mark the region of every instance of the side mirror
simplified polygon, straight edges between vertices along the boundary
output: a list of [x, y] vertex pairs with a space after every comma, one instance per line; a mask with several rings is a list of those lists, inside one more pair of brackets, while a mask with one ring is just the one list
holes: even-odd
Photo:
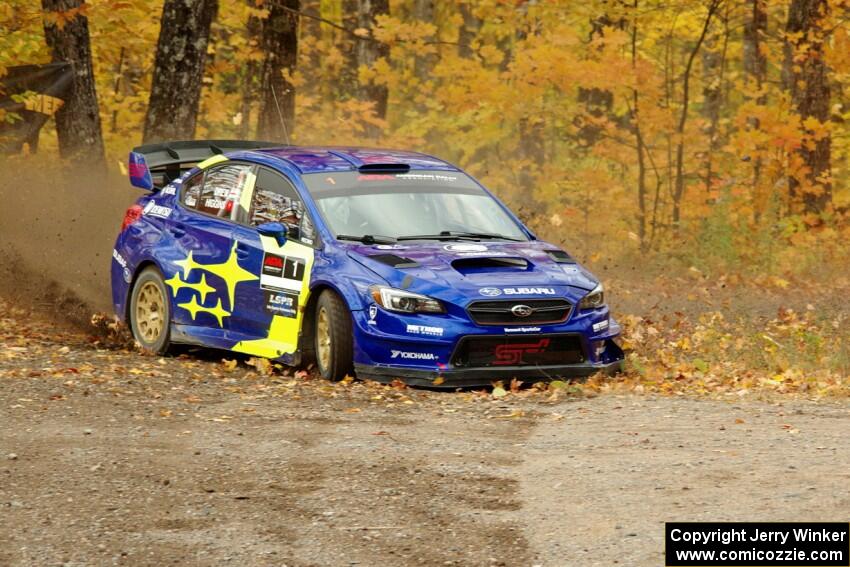
[[277, 222], [269, 222], [258, 225], [256, 228], [257, 232], [262, 236], [266, 236], [275, 238], [276, 242], [281, 246], [286, 242], [288, 230], [284, 224]]

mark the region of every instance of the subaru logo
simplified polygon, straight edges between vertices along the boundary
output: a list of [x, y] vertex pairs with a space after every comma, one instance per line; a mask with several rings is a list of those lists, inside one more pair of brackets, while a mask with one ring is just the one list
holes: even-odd
[[479, 293], [484, 296], [491, 297], [499, 296], [503, 293], [500, 289], [491, 287], [487, 287], [485, 288], [480, 288]]
[[529, 316], [534, 313], [534, 309], [527, 305], [522, 304], [518, 304], [511, 308], [511, 313], [517, 317], [524, 318]]

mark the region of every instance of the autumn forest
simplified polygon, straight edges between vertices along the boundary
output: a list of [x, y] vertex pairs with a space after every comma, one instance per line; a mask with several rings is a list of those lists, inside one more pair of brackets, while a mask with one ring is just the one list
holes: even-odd
[[735, 222], [750, 227], [781, 222], [786, 235], [810, 227], [832, 226], [847, 208], [848, 110], [846, 104], [850, 63], [850, 4], [843, 0], [706, 0], [702, 1], [594, 0], [590, 2], [297, 0], [92, 0], [11, 0], [0, 7], [0, 68], [27, 63], [76, 61], [76, 100], [57, 115], [58, 142], [42, 141], [42, 152], [56, 144], [62, 157], [82, 156], [115, 164], [136, 142], [199, 137], [265, 139], [295, 143], [387, 145], [423, 149], [455, 161], [534, 214], [545, 214], [552, 224], [572, 223], [593, 211], [592, 234], [616, 226], [643, 250], [659, 247], [681, 227], [691, 229], [720, 209], [735, 211]]

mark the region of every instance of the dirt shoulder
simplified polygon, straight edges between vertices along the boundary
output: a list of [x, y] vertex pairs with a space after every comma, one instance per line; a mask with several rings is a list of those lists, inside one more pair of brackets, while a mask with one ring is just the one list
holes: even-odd
[[10, 565], [472, 565], [660, 564], [664, 520], [835, 520], [846, 516], [850, 497], [842, 466], [850, 456], [846, 434], [850, 413], [843, 405], [802, 402], [741, 404], [606, 394], [591, 398], [552, 398], [543, 394], [495, 399], [487, 393], [439, 393], [365, 383], [331, 384], [309, 377], [263, 375], [240, 362], [232, 371], [215, 352], [159, 359], [105, 347], [94, 338], [79, 333], [61, 334], [8, 308], [0, 323], [0, 565]]

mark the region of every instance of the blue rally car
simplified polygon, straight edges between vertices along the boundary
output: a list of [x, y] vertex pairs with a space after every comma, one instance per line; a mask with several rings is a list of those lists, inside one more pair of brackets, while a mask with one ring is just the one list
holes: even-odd
[[349, 374], [385, 381], [400, 378], [411, 384], [448, 387], [486, 385], [501, 379], [546, 380], [619, 370], [624, 355], [614, 340], [620, 331], [605, 302], [602, 284], [561, 249], [538, 239], [499, 200], [457, 167], [421, 153], [370, 149], [295, 147], [262, 142], [201, 141], [144, 145], [129, 154], [130, 183], [149, 191], [127, 210], [113, 253], [111, 273], [114, 308], [144, 349], [163, 354], [173, 342], [204, 345], [300, 365], [314, 362], [322, 376], [335, 381]]

